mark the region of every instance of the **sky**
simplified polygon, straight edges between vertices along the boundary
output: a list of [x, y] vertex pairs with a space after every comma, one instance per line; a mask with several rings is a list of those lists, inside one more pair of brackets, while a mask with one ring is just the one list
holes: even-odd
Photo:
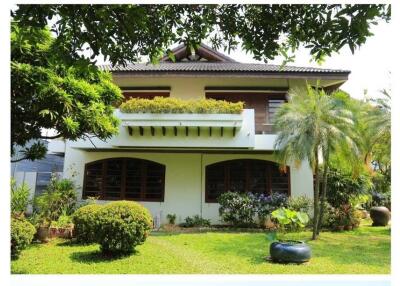
[[[382, 21], [372, 28], [374, 35], [367, 39], [366, 43], [359, 49], [357, 49], [353, 55], [348, 47], [343, 47], [338, 54], [334, 54], [321, 65], [314, 62], [310, 62], [311, 57], [306, 48], [301, 48], [295, 53], [296, 57], [295, 61], [287, 65], [300, 66], [307, 66], [351, 70], [351, 73], [348, 80], [341, 88], [347, 92], [353, 97], [360, 99], [364, 98], [364, 90], [368, 90], [368, 97], [377, 97], [381, 96], [379, 90], [391, 88], [390, 76], [391, 77], [390, 71], [393, 60], [393, 53], [391, 49], [393, 46], [393, 35], [390, 30], [390, 24]], [[240, 62], [257, 62], [248, 54], [241, 50], [229, 53], [231, 57]], [[270, 64], [282, 64], [282, 57], [269, 62]]]

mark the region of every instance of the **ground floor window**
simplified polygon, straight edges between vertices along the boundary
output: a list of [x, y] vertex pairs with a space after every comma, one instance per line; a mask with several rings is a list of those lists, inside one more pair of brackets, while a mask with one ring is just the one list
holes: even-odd
[[282, 170], [279, 165], [273, 162], [263, 160], [243, 159], [239, 159], [220, 162], [206, 166], [206, 202], [217, 202], [217, 199], [220, 194], [230, 191], [235, 192], [248, 192], [270, 194], [274, 192], [290, 195], [290, 169]]
[[113, 158], [93, 162], [86, 164], [85, 171], [83, 193], [83, 198], [92, 197], [97, 197], [103, 200], [118, 200], [123, 199], [127, 200], [148, 201], [153, 201], [160, 202], [164, 201], [165, 166], [155, 162], [146, 160], [130, 158]]

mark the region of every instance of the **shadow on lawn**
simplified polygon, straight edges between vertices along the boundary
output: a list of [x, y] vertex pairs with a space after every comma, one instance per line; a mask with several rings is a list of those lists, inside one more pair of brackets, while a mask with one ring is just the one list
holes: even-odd
[[96, 251], [75, 252], [70, 255], [71, 260], [82, 263], [90, 264], [94, 263], [109, 262], [126, 258], [137, 253], [136, 251], [130, 254], [122, 254], [118, 255], [104, 254], [100, 251], [96, 250]]

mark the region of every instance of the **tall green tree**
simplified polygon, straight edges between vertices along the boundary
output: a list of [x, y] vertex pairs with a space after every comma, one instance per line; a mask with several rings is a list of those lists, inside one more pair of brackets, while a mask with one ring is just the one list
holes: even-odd
[[[297, 165], [306, 160], [312, 169], [315, 176], [314, 199], [313, 234], [311, 239], [316, 239], [319, 231], [320, 210], [323, 212], [323, 208], [326, 196], [327, 184], [327, 175], [330, 157], [330, 154], [346, 145], [356, 150], [356, 145], [353, 139], [353, 129], [354, 123], [352, 113], [345, 109], [342, 102], [327, 94], [318, 88], [314, 88], [308, 85], [306, 90], [293, 90], [289, 92], [289, 101], [282, 106], [278, 111], [275, 117], [275, 124], [279, 131], [275, 144], [278, 159], [285, 164], [293, 163]], [[323, 167], [322, 196], [322, 200], [320, 200], [320, 181], [319, 166], [321, 162]]]
[[89, 47], [92, 59], [101, 54], [105, 56], [114, 64], [124, 64], [128, 61], [135, 62], [142, 55], [149, 55], [152, 62], [156, 62], [172, 43], [185, 43], [191, 48], [195, 48], [204, 40], [210, 40], [214, 47], [229, 50], [239, 47], [253, 54], [255, 59], [267, 61], [281, 55], [290, 60], [294, 51], [303, 45], [310, 49], [310, 54], [318, 61], [346, 47], [353, 51], [365, 43], [368, 37], [372, 36], [371, 27], [379, 20], [389, 21], [391, 16], [391, 5], [270, 5], [230, 5], [103, 5], [20, 5], [11, 15], [21, 26], [44, 27], [51, 21], [53, 31], [57, 36], [57, 43], [62, 47], [62, 51], [80, 57], [82, 51]]
[[[59, 45], [55, 45], [55, 40], [51, 35], [50, 29], [22, 26], [12, 23], [11, 30], [11, 145], [12, 155], [17, 155], [18, 160], [28, 159], [33, 160], [42, 158], [46, 153], [46, 148], [40, 139], [50, 139], [61, 138], [73, 140], [95, 136], [101, 139], [107, 139], [118, 131], [118, 119], [113, 116], [113, 107], [122, 97], [120, 89], [111, 82], [111, 75], [101, 71], [84, 59], [75, 60], [62, 53]], [[15, 154], [16, 146], [24, 146], [33, 141], [37, 141], [32, 145], [23, 149], [20, 154]], [[43, 135], [43, 129], [51, 129], [55, 131], [55, 135], [49, 136]]]

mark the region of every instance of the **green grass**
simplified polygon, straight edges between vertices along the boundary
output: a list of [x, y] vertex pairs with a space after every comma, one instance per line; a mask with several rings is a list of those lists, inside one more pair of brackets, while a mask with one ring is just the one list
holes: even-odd
[[291, 274], [390, 274], [390, 229], [386, 227], [375, 227], [363, 226], [354, 231], [336, 233], [332, 232], [323, 232], [318, 241], [308, 241], [311, 236], [310, 232], [306, 232], [287, 235], [286, 238], [307, 240], [312, 249], [312, 258], [309, 263], [301, 265], [281, 265], [268, 262], [264, 259], [269, 253], [269, 244], [264, 233], [234, 232], [212, 232], [179, 234], [175, 233], [153, 233], [142, 246], [137, 247], [137, 253], [127, 257], [111, 259], [105, 258], [100, 254], [98, 245], [77, 245], [65, 240], [54, 240], [47, 244], [34, 244], [24, 251], [19, 259], [12, 262], [11, 267], [12, 273], [60, 274], [65, 273], [73, 274], [84, 273], [117, 273], [122, 274], [129, 273], [142, 274], [153, 273], [157, 274], [180, 273], [226, 273]]

